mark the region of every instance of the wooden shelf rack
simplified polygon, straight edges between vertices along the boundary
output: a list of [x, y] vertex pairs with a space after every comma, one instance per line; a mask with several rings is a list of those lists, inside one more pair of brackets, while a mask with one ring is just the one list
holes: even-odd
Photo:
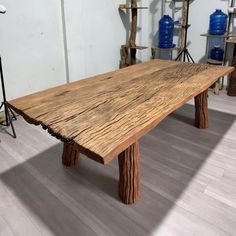
[[138, 6], [137, 1], [138, 0], [131, 0], [130, 5], [129, 3], [121, 4], [119, 5], [119, 9], [122, 10], [131, 10], [132, 17], [131, 26], [131, 31], [130, 35], [129, 40], [126, 45], [121, 45], [121, 49], [120, 51], [121, 57], [120, 64], [120, 68], [123, 68], [132, 65], [136, 64], [136, 54], [137, 50], [144, 50], [148, 48], [149, 47], [144, 46], [140, 46], [136, 45], [137, 27], [138, 10], [148, 9], [148, 7], [146, 7]]

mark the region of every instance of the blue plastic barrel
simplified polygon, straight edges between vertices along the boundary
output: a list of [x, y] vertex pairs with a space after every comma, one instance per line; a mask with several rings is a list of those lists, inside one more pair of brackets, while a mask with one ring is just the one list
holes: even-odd
[[224, 51], [221, 47], [220, 49], [220, 45], [215, 45], [213, 49], [211, 51], [211, 59], [219, 61], [223, 61]]
[[160, 21], [159, 22], [159, 48], [172, 48], [174, 46], [173, 43], [173, 39], [174, 23], [173, 19], [168, 15], [164, 15]]
[[209, 33], [213, 35], [221, 35], [225, 34], [227, 25], [227, 18], [228, 18], [227, 14], [226, 14], [221, 11], [223, 10], [217, 9], [216, 10], [213, 14], [210, 15], [210, 22]]

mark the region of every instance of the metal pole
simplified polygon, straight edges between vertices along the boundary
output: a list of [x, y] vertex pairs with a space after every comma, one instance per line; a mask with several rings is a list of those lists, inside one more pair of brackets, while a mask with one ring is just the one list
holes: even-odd
[[[5, 122], [7, 123], [3, 125], [7, 127], [11, 126], [13, 134], [13, 137], [16, 138], [16, 134], [12, 121], [12, 119], [13, 117], [16, 121], [16, 118], [13, 112], [9, 106], [6, 99], [6, 95], [5, 88], [3, 72], [2, 65], [2, 60], [0, 56], [0, 72], [1, 82], [3, 98], [3, 101], [0, 107], [0, 110], [3, 106], [4, 107], [5, 115]], [[11, 117], [10, 113], [12, 113], [12, 118]]]
[[186, 19], [185, 26], [184, 26], [186, 30], [185, 39], [184, 43], [185, 41], [185, 49], [187, 46], [187, 42], [188, 32], [188, 28], [189, 14], [189, 10], [190, 0], [186, 0], [187, 2], [187, 8]]
[[[225, 41], [224, 51], [223, 64], [224, 65], [226, 65], [227, 55], [228, 47], [228, 43]], [[232, 18], [232, 13], [227, 14], [229, 15], [228, 23], [227, 28], [227, 35], [229, 36], [230, 29]], [[234, 7], [235, 3], [235, 0], [231, 0], [230, 7]], [[222, 79], [221, 86], [223, 90], [224, 82], [224, 77], [222, 77]], [[227, 37], [225, 40], [227, 40], [229, 38]]]
[[67, 35], [66, 20], [65, 5], [64, 0], [61, 0], [61, 11], [62, 23], [63, 39], [64, 52], [65, 62], [66, 81], [66, 83], [70, 83], [70, 76], [69, 63], [68, 48]]
[[[13, 134], [13, 137], [16, 138], [16, 135], [15, 130], [13, 125], [12, 120], [10, 113], [12, 113], [12, 117], [16, 120], [16, 118], [8, 103], [6, 98], [6, 94], [4, 80], [2, 65], [2, 60], [0, 55], [0, 71], [1, 83], [3, 98], [3, 102], [1, 103], [0, 110], [4, 105], [5, 116], [5, 120], [6, 124], [1, 124], [8, 127], [11, 126]], [[6, 12], [6, 8], [4, 6], [0, 5], [0, 13], [5, 14]]]
[[2, 60], [0, 55], [0, 70], [1, 82], [2, 88], [3, 100], [3, 104], [5, 112], [6, 126], [10, 125], [9, 124], [8, 115], [6, 104], [7, 103], [6, 96], [5, 87], [3, 74], [2, 65]]
[[[189, 4], [190, 4], [189, 0], [184, 0], [187, 2], [187, 6], [186, 19], [185, 25], [184, 25], [186, 33], [185, 34], [184, 42], [184, 46], [185, 50], [187, 48], [187, 44], [188, 30], [189, 13]], [[184, 52], [184, 58], [183, 60], [185, 63], [186, 59], [186, 52]]]
[[188, 55], [188, 58], [187, 59], [189, 59], [194, 63], [195, 63], [189, 52], [187, 48], [187, 44], [188, 30], [189, 24], [188, 26], [189, 16], [189, 12], [190, 0], [182, 0], [187, 3], [186, 14], [186, 21], [182, 23], [184, 24], [183, 27], [185, 31], [184, 43], [184, 47], [179, 54], [175, 60], [177, 61], [177, 60], [181, 59], [182, 53], [183, 55], [183, 59], [184, 63], [186, 61], [186, 55]]
[[[229, 13], [229, 16], [227, 28], [227, 35], [229, 36], [230, 29], [232, 18], [232, 13]], [[227, 55], [226, 55], [228, 48], [227, 42], [225, 42], [224, 54], [223, 65], [227, 64], [226, 63], [226, 59]], [[231, 0], [230, 7], [234, 7], [234, 1], [236, 0]], [[226, 39], [227, 41], [227, 38]]]

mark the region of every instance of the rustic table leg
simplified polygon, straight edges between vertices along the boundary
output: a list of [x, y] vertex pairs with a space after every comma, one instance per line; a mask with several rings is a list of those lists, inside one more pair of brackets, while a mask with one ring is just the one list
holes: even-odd
[[79, 160], [80, 156], [79, 150], [77, 145], [73, 144], [64, 143], [64, 145], [62, 157], [62, 161], [63, 165], [67, 166], [70, 167], [68, 166], [73, 166], [77, 165]]
[[195, 98], [195, 126], [201, 129], [205, 129], [208, 128], [208, 88], [207, 90], [203, 92], [197, 96]]
[[220, 93], [220, 78], [216, 83], [215, 81], [214, 87], [214, 91], [215, 95], [219, 95]]
[[139, 150], [139, 144], [137, 141], [118, 156], [119, 164], [119, 172], [120, 176], [119, 183], [119, 195], [122, 201], [126, 204], [131, 204], [135, 202], [140, 196], [140, 171]]

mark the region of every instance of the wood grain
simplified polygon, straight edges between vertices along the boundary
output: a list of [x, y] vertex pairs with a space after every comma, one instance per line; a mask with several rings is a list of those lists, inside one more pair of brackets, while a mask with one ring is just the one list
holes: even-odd
[[137, 200], [140, 196], [140, 171], [139, 150], [139, 144], [137, 141], [118, 156], [119, 166], [119, 173], [120, 177], [119, 182], [119, 195], [122, 201], [126, 204], [132, 204], [137, 201]]
[[71, 166], [76, 166], [78, 163], [80, 158], [80, 154], [79, 149], [77, 145], [73, 144], [64, 143], [62, 158], [62, 161], [63, 165], [70, 167]]
[[207, 90], [203, 92], [195, 97], [195, 126], [201, 129], [205, 129], [208, 128], [209, 124], [208, 117], [208, 88]]
[[195, 64], [171, 61], [157, 60], [153, 60], [148, 62], [136, 65], [112, 72], [46, 90], [38, 93], [13, 100], [9, 102], [10, 106], [30, 123], [37, 125], [41, 125], [51, 133], [58, 138], [76, 143], [80, 150], [80, 152], [101, 163], [106, 164], [147, 133], [167, 116], [192, 98], [204, 91], [220, 77], [231, 72], [234, 68], [217, 66]]

